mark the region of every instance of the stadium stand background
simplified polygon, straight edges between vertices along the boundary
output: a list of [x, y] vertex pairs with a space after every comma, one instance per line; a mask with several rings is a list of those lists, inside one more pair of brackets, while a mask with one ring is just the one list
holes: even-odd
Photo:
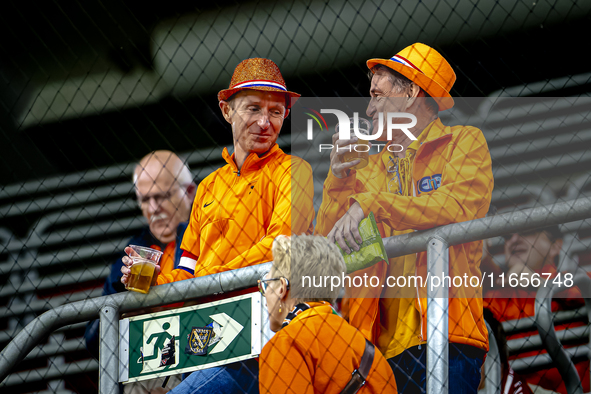
[[[231, 144], [231, 133], [219, 115], [215, 92], [227, 86], [233, 68], [242, 59], [255, 56], [268, 57], [278, 63], [290, 89], [307, 96], [367, 96], [366, 60], [371, 57], [390, 57], [411, 42], [420, 41], [433, 46], [449, 60], [459, 76], [451, 95], [473, 98], [459, 101], [455, 111], [482, 119], [481, 127], [490, 146], [496, 176], [493, 202], [501, 207], [524, 204], [524, 191], [544, 189], [556, 198], [567, 200], [588, 192], [591, 138], [588, 97], [591, 91], [591, 67], [585, 60], [591, 3], [571, 0], [522, 1], [362, 1], [252, 2], [219, 1], [206, 4], [180, 0], [151, 4], [140, 1], [4, 1], [0, 7], [0, 303], [0, 348], [38, 314], [62, 303], [100, 295], [105, 276], [127, 240], [143, 223], [130, 183], [134, 162], [153, 149], [171, 149], [185, 157], [198, 181], [222, 164], [221, 147]], [[3, 384], [11, 393], [41, 391], [56, 393], [96, 391], [98, 363], [90, 358], [83, 344], [84, 323], [60, 329], [29, 355]], [[504, 98], [492, 102], [482, 97], [548, 97], [547, 111], [523, 107], [551, 121], [543, 130], [525, 128], [516, 133], [508, 128], [516, 114], [503, 106]], [[581, 264], [591, 264], [591, 227], [586, 221], [562, 226], [570, 241], [565, 257]], [[551, 97], [577, 97], [572, 105], [557, 107]], [[289, 151], [290, 124], [286, 121], [280, 142]], [[502, 250], [501, 239], [494, 241], [493, 253]]]

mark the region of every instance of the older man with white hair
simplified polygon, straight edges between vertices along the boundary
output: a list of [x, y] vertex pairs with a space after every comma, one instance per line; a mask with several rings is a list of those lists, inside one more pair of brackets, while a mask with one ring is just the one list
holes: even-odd
[[[128, 244], [150, 247], [162, 251], [163, 255], [160, 262], [160, 272], [169, 273], [178, 267], [182, 253], [180, 246], [189, 218], [196, 188], [192, 175], [187, 165], [175, 153], [165, 150], [158, 150], [143, 157], [136, 166], [133, 175], [133, 183], [137, 201], [147, 224], [138, 234], [131, 238]], [[139, 382], [125, 386], [125, 393], [150, 393], [166, 392], [180, 382], [179, 378], [173, 377], [168, 381], [167, 389], [161, 387], [163, 379], [157, 379]], [[121, 257], [112, 266], [104, 286], [103, 295], [107, 295], [126, 291], [121, 281], [121, 268], [125, 266]], [[98, 358], [99, 336], [99, 320], [94, 320], [88, 324], [85, 335], [87, 347], [94, 357]]]

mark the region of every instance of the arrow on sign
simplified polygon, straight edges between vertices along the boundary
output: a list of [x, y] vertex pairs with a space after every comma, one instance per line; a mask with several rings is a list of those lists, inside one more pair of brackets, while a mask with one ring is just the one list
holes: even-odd
[[244, 327], [229, 316], [224, 313], [221, 313], [209, 316], [209, 317], [222, 326], [221, 333], [222, 339], [216, 345], [208, 354], [213, 354], [221, 352], [225, 350], [232, 342], [238, 335]]

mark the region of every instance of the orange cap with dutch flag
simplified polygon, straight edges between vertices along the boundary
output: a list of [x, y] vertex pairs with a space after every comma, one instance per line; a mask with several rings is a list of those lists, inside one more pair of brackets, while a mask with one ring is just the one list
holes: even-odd
[[443, 56], [433, 48], [421, 43], [415, 43], [405, 48], [389, 59], [371, 59], [367, 61], [368, 68], [372, 69], [375, 65], [380, 64], [385, 66], [403, 75], [423, 89], [427, 93], [438, 103], [439, 110], [442, 111], [453, 107], [454, 101], [449, 92], [454, 84], [456, 79], [456, 75], [451, 66]]

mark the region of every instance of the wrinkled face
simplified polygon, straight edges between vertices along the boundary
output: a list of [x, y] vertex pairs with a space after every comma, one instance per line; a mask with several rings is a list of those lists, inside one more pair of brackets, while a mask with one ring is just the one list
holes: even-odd
[[159, 241], [165, 244], [174, 240], [176, 236], [177, 227], [180, 223], [188, 220], [190, 212], [191, 204], [190, 198], [186, 194], [187, 188], [179, 184], [171, 173], [156, 160], [148, 163], [144, 168], [137, 171], [135, 179], [135, 187], [137, 199], [143, 214], [147, 221], [151, 232]]
[[[382, 113], [382, 118], [384, 130], [381, 137], [377, 139], [381, 141], [386, 140], [387, 135], [386, 131], [387, 119], [386, 120], [387, 113], [405, 112], [408, 93], [398, 88], [391, 80], [391, 75], [386, 71], [378, 69], [372, 77], [370, 91], [371, 99], [366, 111], [366, 115], [372, 118], [373, 125], [373, 129], [376, 133], [379, 129], [379, 114]], [[401, 119], [399, 123], [408, 123], [408, 119]], [[400, 132], [393, 132], [393, 138], [398, 134], [405, 135]]]
[[243, 90], [233, 98], [226, 108], [219, 103], [225, 118], [232, 126], [234, 144], [236, 151], [247, 155], [251, 153], [261, 154], [267, 152], [275, 143], [282, 127], [286, 110], [285, 94], [252, 90]]
[[547, 264], [554, 264], [554, 259], [560, 253], [561, 241], [552, 242], [546, 232], [541, 232], [530, 232], [519, 234], [512, 234], [510, 238], [506, 239], [504, 248], [506, 265], [510, 268], [516, 264], [523, 264], [532, 270], [537, 271]]

